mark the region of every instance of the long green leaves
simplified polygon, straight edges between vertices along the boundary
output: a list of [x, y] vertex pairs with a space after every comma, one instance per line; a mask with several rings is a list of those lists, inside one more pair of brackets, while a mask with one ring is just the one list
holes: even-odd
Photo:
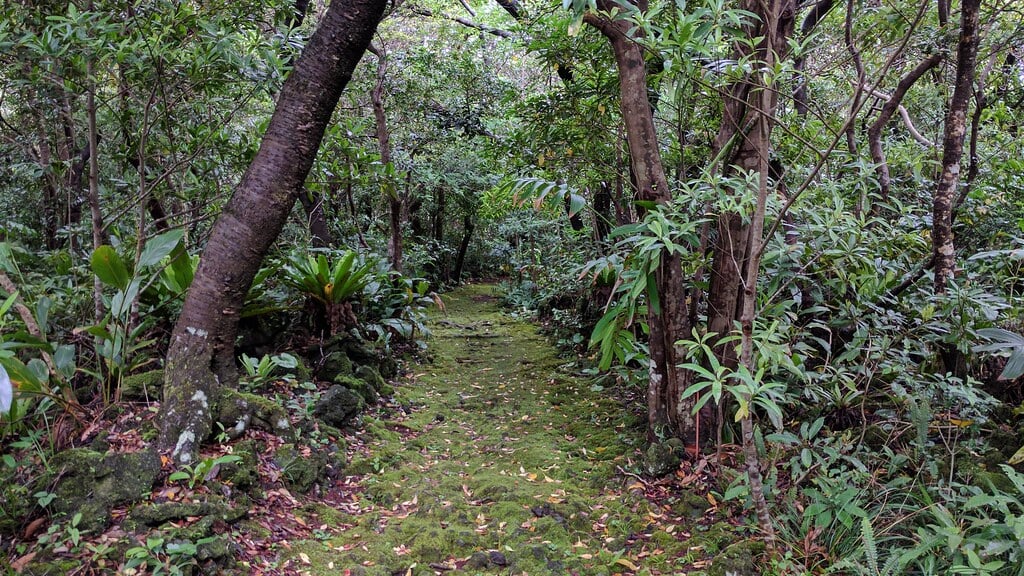
[[372, 277], [370, 275], [374, 268], [374, 262], [361, 260], [355, 251], [344, 251], [332, 265], [325, 254], [313, 255], [294, 255], [283, 265], [284, 282], [294, 288], [325, 304], [336, 304], [350, 300], [364, 289]]

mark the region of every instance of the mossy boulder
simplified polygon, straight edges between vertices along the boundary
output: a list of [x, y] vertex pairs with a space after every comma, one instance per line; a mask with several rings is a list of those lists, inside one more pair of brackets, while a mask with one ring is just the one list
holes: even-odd
[[159, 369], [132, 375], [126, 376], [121, 380], [120, 389], [121, 398], [124, 400], [137, 401], [152, 401], [161, 399], [164, 379], [164, 371]]
[[325, 392], [317, 402], [314, 408], [314, 415], [328, 425], [338, 428], [342, 428], [348, 425], [365, 409], [366, 403], [363, 397], [350, 389], [340, 385], [334, 385]]
[[681, 456], [676, 448], [668, 442], [657, 442], [650, 445], [644, 454], [642, 464], [644, 472], [650, 476], [655, 477], [660, 477], [665, 476], [677, 470], [682, 461]]
[[323, 358], [322, 363], [316, 374], [319, 379], [329, 381], [333, 381], [340, 377], [352, 376], [354, 372], [354, 367], [352, 362], [343, 350], [335, 350], [325, 354]]
[[379, 362], [379, 356], [375, 349], [363, 340], [348, 333], [341, 333], [332, 338], [327, 344], [327, 348], [331, 350], [338, 350], [343, 351], [353, 364], [362, 366], [365, 365], [377, 365]]
[[293, 444], [286, 444], [278, 448], [274, 456], [274, 463], [282, 470], [282, 478], [289, 490], [301, 493], [307, 493], [316, 484], [326, 478], [327, 472], [327, 457], [325, 453], [313, 450], [308, 447], [300, 447]]
[[375, 367], [364, 365], [356, 368], [355, 376], [365, 382], [374, 389], [375, 392], [381, 396], [392, 396], [394, 392], [393, 388], [387, 383], [382, 375]]
[[245, 440], [235, 444], [232, 453], [240, 458], [239, 461], [222, 463], [219, 476], [222, 480], [237, 489], [245, 492], [259, 485], [258, 458], [259, 450], [255, 440]]
[[375, 387], [370, 383], [365, 380], [352, 375], [340, 376], [334, 379], [334, 383], [344, 387], [356, 393], [368, 404], [374, 404], [380, 399], [380, 395]]
[[398, 374], [398, 365], [396, 361], [393, 357], [386, 355], [379, 359], [378, 367], [380, 375], [384, 378], [388, 380], [395, 378]]
[[674, 514], [691, 519], [699, 519], [703, 517], [706, 512], [710, 507], [708, 500], [701, 495], [689, 492], [682, 492], [678, 498], [671, 502], [670, 506]]
[[715, 556], [707, 572], [708, 576], [760, 576], [763, 572], [758, 563], [758, 559], [765, 551], [765, 544], [761, 542], [748, 540], [735, 543], [727, 547]]
[[267, 431], [290, 438], [293, 433], [288, 415], [284, 407], [272, 400], [253, 394], [228, 389], [223, 391], [218, 405], [217, 422], [221, 424], [229, 437], [236, 438], [240, 436], [250, 427]]
[[[248, 506], [233, 506], [219, 496], [209, 496], [202, 502], [171, 502], [136, 506], [129, 514], [126, 525], [134, 529], [160, 527], [162, 533], [169, 542], [181, 546], [196, 546], [191, 556], [200, 562], [200, 574], [219, 574], [234, 564], [234, 555], [237, 548], [228, 534], [222, 534], [224, 524], [233, 524], [246, 517]], [[179, 527], [172, 523], [190, 519]]]
[[55, 512], [70, 515], [81, 513], [80, 528], [84, 530], [101, 530], [109, 523], [111, 507], [138, 501], [151, 490], [162, 466], [156, 451], [148, 450], [133, 453], [105, 454], [82, 448], [65, 450], [57, 454], [51, 462], [53, 491], [56, 496], [52, 505]]

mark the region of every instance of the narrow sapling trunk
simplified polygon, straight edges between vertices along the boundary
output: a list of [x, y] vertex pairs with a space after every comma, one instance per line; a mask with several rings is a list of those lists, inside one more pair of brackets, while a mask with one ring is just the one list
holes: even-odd
[[388, 0], [333, 0], [283, 86], [274, 112], [256, 155], [213, 228], [172, 336], [166, 362], [164, 398], [159, 421], [161, 426], [159, 443], [180, 465], [194, 462], [201, 444], [210, 434], [220, 387], [236, 385], [234, 347], [240, 308], [264, 257], [284, 225], [309, 172], [338, 99], [366, 49], [386, 7]]
[[[384, 86], [388, 65], [387, 56], [383, 49], [371, 45], [368, 50], [377, 57], [378, 62], [376, 82], [371, 94], [376, 126], [376, 132], [382, 164], [387, 168], [392, 162], [390, 132], [388, 128], [383, 98]], [[403, 237], [402, 228], [404, 220], [404, 199], [392, 177], [393, 171], [387, 171], [383, 177], [387, 180], [383, 186], [389, 209], [389, 237], [388, 250], [392, 267], [396, 271], [401, 272], [403, 256]]]
[[[88, 201], [90, 209], [92, 230], [93, 250], [98, 249], [104, 242], [103, 221], [99, 196], [99, 174], [97, 154], [98, 136], [96, 115], [97, 111], [95, 96], [95, 85], [93, 81], [93, 67], [91, 59], [86, 62], [86, 74], [89, 84], [86, 99], [86, 108], [88, 124]], [[101, 324], [106, 314], [106, 308], [103, 300], [102, 283], [97, 275], [93, 275], [93, 282], [95, 324]]]
[[934, 195], [932, 236], [934, 264], [934, 289], [937, 294], [945, 293], [949, 281], [954, 277], [955, 255], [952, 227], [952, 217], [957, 189], [960, 181], [961, 162], [967, 127], [967, 109], [972, 95], [979, 37], [978, 25], [980, 6], [980, 0], [964, 0], [961, 7], [961, 29], [957, 55], [956, 82], [946, 118], [943, 145], [942, 172]]

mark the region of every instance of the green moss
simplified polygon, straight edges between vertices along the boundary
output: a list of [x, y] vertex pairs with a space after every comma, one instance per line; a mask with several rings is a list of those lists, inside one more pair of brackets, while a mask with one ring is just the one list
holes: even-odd
[[758, 541], [742, 541], [733, 544], [724, 549], [721, 553], [715, 556], [708, 571], [708, 576], [759, 576], [763, 573], [758, 559], [765, 552], [765, 543]]
[[161, 369], [125, 376], [121, 381], [120, 386], [121, 398], [125, 400], [144, 401], [153, 401], [161, 399], [163, 386], [164, 375], [164, 371]]
[[377, 402], [380, 395], [375, 387], [365, 380], [352, 375], [340, 375], [333, 380], [334, 383], [343, 386], [359, 395], [367, 404], [373, 404]]
[[[608, 547], [629, 548], [630, 536], [651, 532], [648, 503], [640, 497], [621, 493], [622, 479], [616, 468], [637, 457], [643, 431], [617, 400], [593, 391], [589, 381], [577, 377], [535, 327], [502, 314], [490, 287], [468, 286], [445, 298], [446, 313], [434, 312], [431, 346], [432, 363], [414, 368], [415, 376], [394, 382], [396, 402], [415, 407], [399, 432], [394, 423], [365, 415], [361, 441], [367, 445], [368, 455], [354, 459], [346, 474], [366, 474], [361, 504], [370, 511], [340, 519], [348, 527], [325, 546], [318, 542], [293, 543], [295, 550], [306, 554], [312, 564], [301, 568], [312, 573], [329, 573], [328, 562], [337, 570], [366, 565], [368, 574], [403, 573], [410, 566], [468, 558], [475, 552], [500, 551], [511, 566], [475, 569], [467, 573], [609, 574], [617, 557]], [[673, 574], [668, 558], [685, 554], [688, 545], [665, 533], [658, 541], [665, 554], [646, 557], [643, 566]], [[410, 430], [418, 435], [411, 441], [402, 437]], [[598, 520], [608, 528], [595, 531]]]
[[78, 526], [85, 530], [97, 530], [106, 526], [110, 518], [110, 509], [115, 506], [137, 501], [150, 491], [161, 468], [159, 456], [153, 451], [130, 453], [103, 454], [87, 449], [70, 449], [58, 453], [51, 461], [52, 479], [45, 483], [54, 485], [53, 491], [56, 496], [52, 505], [54, 512], [70, 515], [77, 513], [83, 514]]
[[283, 478], [287, 487], [291, 490], [301, 493], [308, 492], [317, 483], [324, 479], [327, 465], [325, 454], [315, 450], [308, 454], [304, 454], [300, 448], [293, 444], [286, 444], [275, 450], [274, 463], [281, 469]]
[[217, 420], [232, 437], [238, 437], [247, 427], [252, 427], [288, 437], [293, 434], [290, 421], [287, 413], [283, 406], [271, 399], [253, 394], [225, 388], [222, 392], [218, 407]]

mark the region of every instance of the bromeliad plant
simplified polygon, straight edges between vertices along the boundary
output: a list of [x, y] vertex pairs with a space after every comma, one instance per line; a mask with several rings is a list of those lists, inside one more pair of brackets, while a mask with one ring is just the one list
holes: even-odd
[[375, 261], [362, 258], [354, 251], [347, 251], [338, 252], [332, 264], [324, 252], [315, 256], [310, 254], [297, 254], [290, 256], [282, 267], [283, 279], [286, 284], [308, 296], [315, 309], [312, 315], [315, 325], [319, 323], [319, 319], [326, 319], [329, 334], [357, 325], [357, 320], [351, 306], [372, 278], [371, 274], [375, 268]]

